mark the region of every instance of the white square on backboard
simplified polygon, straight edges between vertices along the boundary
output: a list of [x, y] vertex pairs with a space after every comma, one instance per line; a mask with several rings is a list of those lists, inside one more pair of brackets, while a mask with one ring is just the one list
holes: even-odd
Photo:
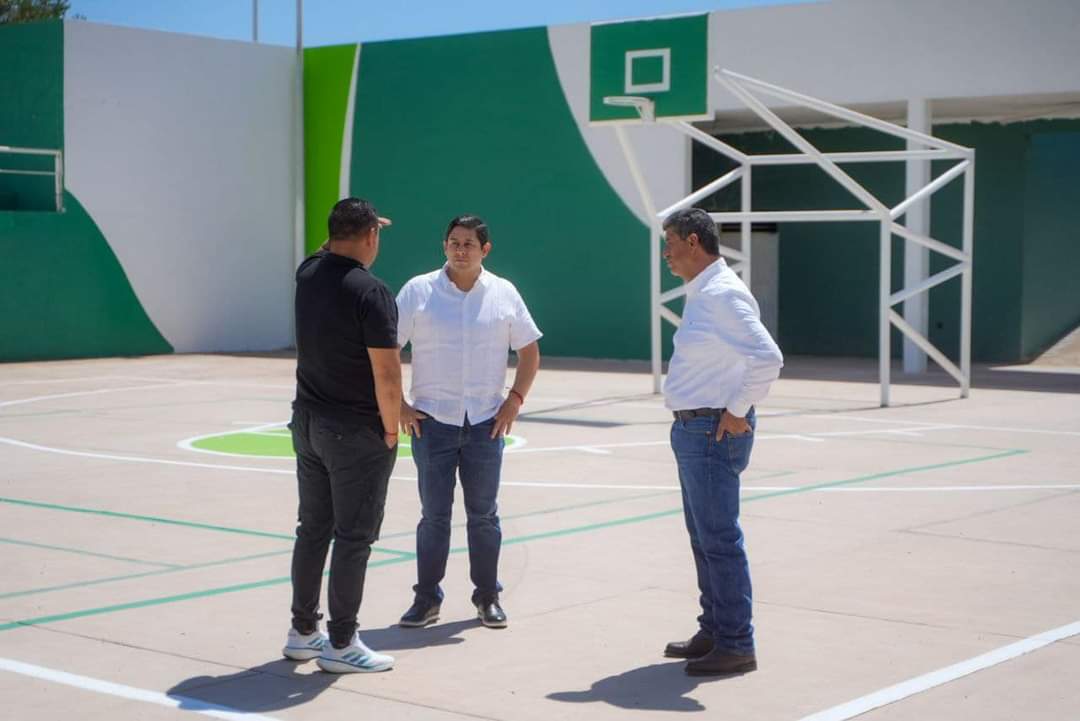
[[[666, 48], [629, 51], [625, 53], [625, 93], [629, 95], [642, 92], [667, 92], [670, 88], [671, 48]], [[633, 64], [636, 59], [659, 57], [662, 61], [662, 80], [656, 83], [633, 84]]]

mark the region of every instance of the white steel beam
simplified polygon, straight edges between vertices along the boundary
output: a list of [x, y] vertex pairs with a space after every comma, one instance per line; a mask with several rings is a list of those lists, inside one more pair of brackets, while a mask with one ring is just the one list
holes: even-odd
[[684, 121], [670, 121], [663, 123], [684, 134], [736, 162], [745, 165], [750, 157], [732, 146], [712, 136]]
[[671, 310], [665, 306], [660, 306], [659, 316], [673, 324], [674, 326], [679, 327], [681, 323], [681, 318]]
[[[953, 151], [936, 149], [915, 151], [906, 150], [898, 151], [870, 151], [821, 153], [824, 157], [836, 163], [853, 163], [886, 162], [919, 158], [934, 160], [965, 160], [969, 155]], [[799, 153], [748, 155], [748, 164], [753, 166], [814, 164], [814, 159]]]
[[[907, 213], [912, 206], [924, 200], [963, 173], [970, 161], [964, 160], [931, 182], [927, 182], [929, 178], [929, 168], [927, 163], [927, 176], [913, 179], [920, 182], [913, 189], [909, 187], [909, 194], [906, 199], [892, 208], [889, 214], [894, 220]], [[916, 232], [920, 232], [909, 223], [907, 227]], [[921, 232], [929, 234], [928, 223], [926, 228]]]
[[911, 231], [899, 224], [894, 222], [891, 226], [892, 232], [906, 239], [924, 246], [939, 253], [960, 261], [966, 261], [971, 259], [962, 250], [953, 247], [932, 238], [915, 233]]
[[932, 148], [949, 149], [969, 157], [974, 153], [971, 149], [927, 134], [915, 131], [839, 106], [777, 86], [721, 68], [720, 73], [729, 78], [745, 83], [770, 96], [785, 100], [864, 126], [907, 140], [911, 139], [924, 143]]
[[887, 208], [861, 185], [831, 161], [768, 108], [756, 97], [733, 80], [721, 75], [715, 76], [734, 94], [793, 145], [801, 151], [814, 159], [822, 169], [870, 209], [882, 213], [887, 212]]
[[708, 214], [717, 222], [742, 222], [746, 220], [753, 222], [824, 222], [847, 221], [879, 221], [882, 215], [869, 210], [850, 209], [846, 210], [817, 210], [795, 211], [753, 211], [746, 213], [733, 211], [727, 212], [713, 212]]
[[662, 220], [676, 211], [691, 206], [700, 200], [707, 197], [733, 182], [742, 178], [745, 170], [739, 167], [712, 181], [683, 199], [659, 212], [658, 217]]
[[904, 336], [912, 340], [959, 383], [965, 384], [965, 374], [926, 338], [908, 323], [895, 311], [889, 310], [889, 321], [899, 329]]
[[660, 300], [660, 257], [656, 242], [661, 234], [660, 225], [650, 193], [625, 130], [620, 124], [613, 128], [643, 205], [648, 224], [648, 242], [650, 262], [650, 351], [654, 393], [660, 393], [662, 384], [661, 379], [660, 316], [664, 309]]
[[962, 246], [964, 254], [969, 261], [961, 280], [960, 348], [961, 388], [961, 397], [968, 397], [970, 393], [971, 365], [972, 291], [973, 256], [973, 228], [975, 165], [973, 156], [964, 173], [964, 180]]
[[968, 265], [966, 262], [961, 262], [922, 281], [890, 296], [890, 305], [894, 305], [908, 300], [934, 287], [959, 275], [967, 269]]
[[[930, 195], [949, 181], [948, 173], [931, 183], [931, 162], [926, 159], [907, 158], [905, 166], [905, 180], [907, 199], [891, 210], [890, 217], [894, 220], [902, 213], [906, 215], [904, 225], [916, 234], [930, 235]], [[929, 271], [929, 253], [928, 248], [908, 240], [904, 245], [904, 289], [919, 287], [927, 278]], [[927, 334], [929, 319], [929, 296], [916, 293], [908, 297], [904, 305], [903, 313], [906, 320], [921, 334]], [[927, 134], [931, 131], [930, 101], [925, 98], [910, 98], [908, 102], [908, 129]], [[927, 367], [927, 354], [909, 338], [905, 338], [902, 349], [903, 369], [905, 373], [924, 373]], [[923, 149], [923, 142], [910, 137], [907, 141], [907, 151], [917, 151]]]
[[891, 328], [889, 319], [892, 312], [889, 302], [891, 291], [891, 242], [892, 236], [887, 217], [882, 217], [880, 226], [879, 239], [879, 363], [880, 405], [884, 407], [890, 406], [890, 385], [891, 355], [890, 338]]

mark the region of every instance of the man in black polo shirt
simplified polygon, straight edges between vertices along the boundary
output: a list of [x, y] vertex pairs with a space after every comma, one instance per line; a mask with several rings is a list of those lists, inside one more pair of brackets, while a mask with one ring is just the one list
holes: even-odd
[[[365, 199], [349, 198], [339, 201], [329, 214], [329, 243], [302, 263], [296, 274], [297, 389], [290, 426], [297, 459], [299, 522], [292, 563], [292, 622], [282, 654], [297, 661], [316, 658], [320, 669], [336, 673], [384, 671], [391, 668], [395, 659], [365, 647], [356, 631], [367, 563], [382, 522], [388, 482], [396, 457], [401, 398], [401, 371], [396, 338], [397, 312], [393, 294], [369, 269], [378, 254], [381, 226], [390, 224]], [[331, 537], [334, 541], [328, 586], [329, 637], [318, 630], [321, 579]]]

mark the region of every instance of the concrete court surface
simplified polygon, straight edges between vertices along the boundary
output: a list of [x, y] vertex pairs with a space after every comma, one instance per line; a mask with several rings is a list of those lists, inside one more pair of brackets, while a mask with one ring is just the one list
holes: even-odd
[[667, 435], [670, 419], [639, 366], [548, 361], [513, 432], [524, 440], [505, 456], [501, 505], [504, 539], [501, 574], [510, 627], [499, 632], [479, 626], [470, 603], [464, 528], [456, 526], [441, 624], [419, 631], [394, 626], [411, 599], [417, 500], [412, 460], [399, 459], [361, 613], [362, 637], [398, 659], [391, 673], [337, 677], [279, 657], [288, 622], [289, 560], [296, 505], [292, 460], [204, 453], [178, 446], [184, 439], [282, 423], [288, 418], [294, 363], [288, 356], [179, 356], [0, 365], [0, 718], [14, 720], [215, 718], [497, 720], [702, 718], [771, 720], [1080, 719], [1080, 375], [979, 371], [970, 400], [938, 374], [919, 384], [893, 386], [894, 408], [878, 409], [874, 363], [793, 359], [760, 412], [755, 451], [744, 481], [743, 519], [752, 564], [760, 671], [727, 679], [688, 678], [679, 662], [660, 655], [665, 642], [693, 634], [697, 609], [692, 565]]

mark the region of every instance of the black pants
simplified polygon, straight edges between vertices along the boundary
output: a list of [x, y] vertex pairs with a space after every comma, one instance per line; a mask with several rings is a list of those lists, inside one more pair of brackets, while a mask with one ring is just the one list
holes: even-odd
[[295, 409], [290, 425], [297, 462], [299, 501], [299, 521], [292, 562], [293, 599], [292, 604], [293, 627], [303, 633], [311, 633], [317, 626], [321, 580], [330, 541], [334, 539], [328, 586], [329, 636], [336, 647], [347, 645], [355, 631], [371, 545], [377, 540], [382, 522], [388, 483], [397, 456], [397, 448], [388, 449], [378, 426], [344, 424], [322, 418], [302, 409]]

